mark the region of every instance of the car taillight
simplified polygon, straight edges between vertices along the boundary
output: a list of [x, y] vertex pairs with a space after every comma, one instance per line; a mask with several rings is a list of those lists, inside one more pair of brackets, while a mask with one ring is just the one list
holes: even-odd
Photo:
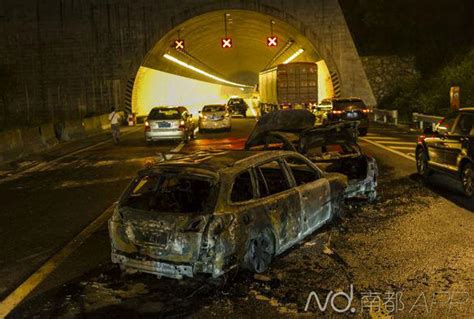
[[180, 121], [179, 129], [185, 129], [185, 121], [183, 120]]
[[151, 130], [150, 126], [148, 121], [145, 121], [145, 132], [147, 132]]
[[368, 113], [371, 111], [368, 109], [363, 109], [362, 112], [364, 113]]
[[333, 110], [332, 113], [335, 114], [341, 114], [344, 112], [340, 110]]

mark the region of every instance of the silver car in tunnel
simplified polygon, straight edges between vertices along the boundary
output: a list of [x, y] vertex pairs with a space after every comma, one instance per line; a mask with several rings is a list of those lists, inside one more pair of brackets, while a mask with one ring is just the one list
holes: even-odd
[[187, 142], [194, 137], [194, 126], [192, 117], [184, 107], [166, 107], [156, 107], [151, 110], [145, 122], [145, 138], [147, 143], [163, 140], [179, 140]]
[[200, 113], [198, 125], [201, 132], [207, 130], [222, 130], [231, 131], [232, 121], [230, 112], [226, 105], [220, 104], [216, 104], [212, 105], [205, 105]]

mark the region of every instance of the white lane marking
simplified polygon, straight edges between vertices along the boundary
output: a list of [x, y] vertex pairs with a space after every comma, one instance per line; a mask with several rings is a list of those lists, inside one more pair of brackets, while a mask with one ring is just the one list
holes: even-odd
[[[95, 148], [104, 144], [112, 142], [112, 139], [108, 139], [98, 143], [78, 150], [71, 153], [66, 154], [62, 156], [47, 162], [43, 162], [39, 164], [22, 171], [10, 176], [0, 179], [0, 184], [20, 178], [26, 174], [38, 171], [43, 171], [53, 166], [57, 163], [64, 159]], [[128, 132], [122, 134], [122, 136], [126, 136], [138, 131], [139, 127], [135, 128], [137, 129], [133, 129]]]
[[392, 140], [397, 141], [395, 140], [400, 140], [400, 138], [391, 137], [377, 136], [370, 136], [365, 137], [365, 139], [369, 139], [374, 140], [372, 139], [383, 140]]
[[409, 145], [416, 146], [417, 144], [418, 143], [412, 142], [406, 142], [390, 141], [383, 141], [375, 140], [373, 141], [378, 142], [385, 145]]
[[414, 150], [415, 147], [414, 146], [410, 147], [404, 146], [388, 146], [392, 149], [399, 150]]
[[170, 151], [171, 152], [180, 152], [185, 145], [184, 141], [183, 143], [182, 141], [180, 144]]
[[64, 247], [57, 253], [49, 259], [25, 281], [19, 286], [9, 295], [4, 300], [0, 302], [0, 318], [4, 318], [18, 305], [37, 287], [69, 256], [77, 249], [95, 232], [99, 229], [102, 225], [112, 214], [115, 202], [90, 224], [85, 228]]
[[395, 154], [396, 154], [412, 161], [414, 161], [416, 160], [412, 157], [406, 154], [393, 149], [383, 145], [379, 143], [366, 138], [359, 138], [362, 140], [368, 143], [376, 146], [383, 149]]

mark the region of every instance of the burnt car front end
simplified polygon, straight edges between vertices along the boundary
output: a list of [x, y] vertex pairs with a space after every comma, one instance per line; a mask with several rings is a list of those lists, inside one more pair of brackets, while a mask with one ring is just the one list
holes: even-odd
[[374, 158], [363, 154], [357, 142], [358, 136], [358, 123], [354, 121], [335, 123], [315, 127], [312, 123], [314, 123], [314, 115], [309, 112], [301, 111], [293, 113], [294, 111], [274, 112], [267, 115], [259, 122], [250, 136], [246, 144], [246, 149], [263, 149], [267, 150], [282, 149], [296, 151], [306, 156], [323, 170], [329, 173], [341, 173], [348, 177], [348, 186], [345, 192], [346, 199], [363, 198], [372, 201], [376, 199], [377, 191], [378, 166]]
[[217, 199], [219, 186], [218, 177], [215, 173], [192, 169], [174, 169], [165, 168], [144, 170], [130, 185], [119, 201], [109, 222], [109, 232], [112, 250], [111, 254], [112, 262], [117, 263], [126, 272], [141, 272], [178, 279], [185, 277], [193, 277], [200, 272], [216, 278], [228, 270], [222, 252], [216, 251], [215, 235], [222, 230], [225, 219], [213, 214]]

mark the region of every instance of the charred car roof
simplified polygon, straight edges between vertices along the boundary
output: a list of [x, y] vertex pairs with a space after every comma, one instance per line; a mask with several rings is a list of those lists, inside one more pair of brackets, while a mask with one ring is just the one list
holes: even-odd
[[167, 157], [172, 156], [172, 158], [168, 158], [157, 163], [142, 172], [148, 172], [151, 170], [163, 170], [177, 168], [186, 168], [204, 170], [215, 174], [225, 170], [231, 170], [239, 171], [256, 163], [264, 162], [276, 158], [289, 155], [301, 156], [298, 153], [289, 151], [271, 151], [267, 152], [257, 151], [239, 151], [217, 150], [215, 151], [201, 151], [193, 153], [180, 153], [172, 154], [170, 153], [163, 156]]

